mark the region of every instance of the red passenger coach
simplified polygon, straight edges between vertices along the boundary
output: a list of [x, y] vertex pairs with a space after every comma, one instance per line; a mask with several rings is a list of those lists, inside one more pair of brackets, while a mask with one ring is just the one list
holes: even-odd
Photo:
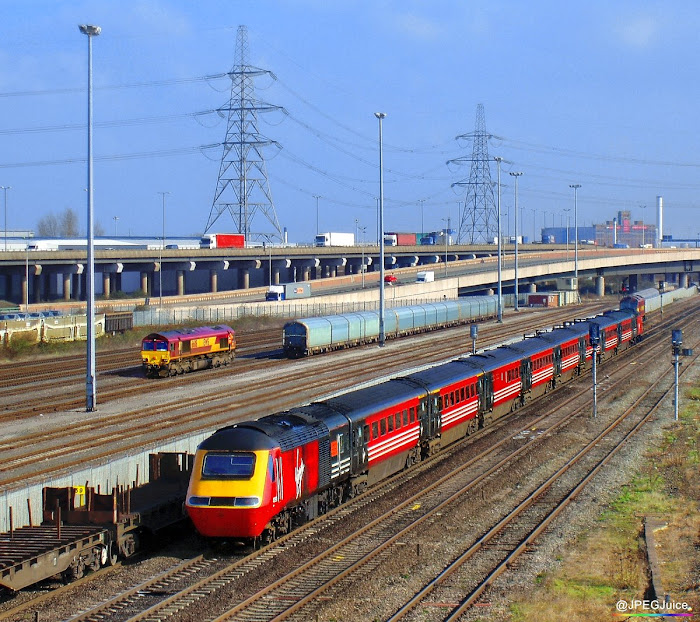
[[596, 356], [603, 361], [637, 341], [642, 334], [636, 309], [621, 309], [566, 324], [487, 351], [428, 367], [410, 374], [335, 395], [324, 400], [219, 430], [198, 447], [185, 506], [197, 530], [206, 537], [239, 538], [268, 541], [363, 492], [367, 487], [427, 457], [589, 369], [594, 355], [589, 336], [593, 325], [597, 325], [603, 344]]

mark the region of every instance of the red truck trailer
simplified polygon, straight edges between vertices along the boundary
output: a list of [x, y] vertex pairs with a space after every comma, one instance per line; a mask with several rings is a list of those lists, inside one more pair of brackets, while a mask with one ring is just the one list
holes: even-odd
[[215, 233], [217, 234], [207, 234], [203, 235], [200, 244], [200, 248], [245, 248], [245, 238], [243, 234]]

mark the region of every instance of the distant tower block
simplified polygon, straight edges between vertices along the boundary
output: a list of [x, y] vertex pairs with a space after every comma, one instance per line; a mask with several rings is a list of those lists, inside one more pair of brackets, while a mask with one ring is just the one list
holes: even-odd
[[[257, 130], [258, 114], [283, 109], [255, 99], [253, 78], [265, 75], [275, 78], [272, 72], [248, 65], [248, 38], [246, 26], [239, 26], [237, 31], [236, 58], [237, 63], [228, 74], [232, 82], [230, 99], [228, 105], [217, 110], [223, 118], [225, 112], [227, 117], [227, 129], [216, 189], [209, 217], [204, 232], [208, 232], [225, 211], [231, 214], [237, 233], [243, 234], [246, 240], [283, 239], [283, 233], [277, 218], [269, 186], [265, 161], [262, 152], [263, 147], [273, 145], [279, 148], [279, 144], [262, 136]], [[261, 212], [272, 226], [272, 232], [252, 231], [252, 221], [257, 212]]]
[[473, 149], [471, 158], [460, 158], [447, 162], [460, 164], [471, 162], [470, 176], [468, 181], [464, 180], [451, 185], [456, 186], [466, 186], [465, 206], [459, 226], [457, 238], [458, 243], [478, 244], [483, 243], [492, 243], [497, 236], [497, 209], [494, 198], [494, 192], [490, 172], [490, 160], [488, 150], [488, 141], [492, 136], [486, 132], [485, 124], [484, 104], [478, 104], [476, 114], [476, 125], [473, 133], [456, 136], [457, 139], [473, 139]]

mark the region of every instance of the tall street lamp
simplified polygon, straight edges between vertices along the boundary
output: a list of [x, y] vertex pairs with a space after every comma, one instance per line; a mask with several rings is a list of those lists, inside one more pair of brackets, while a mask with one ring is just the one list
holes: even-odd
[[95, 320], [94, 273], [94, 247], [93, 224], [93, 154], [92, 145], [93, 111], [92, 60], [92, 38], [100, 34], [101, 27], [93, 25], [79, 25], [79, 31], [88, 36], [88, 181], [87, 185], [88, 191], [87, 233], [88, 237], [87, 254], [88, 271], [86, 279], [87, 299], [87, 361], [86, 384], [86, 411], [90, 412], [95, 410], [96, 405], [95, 340], [94, 328]]
[[114, 225], [114, 236], [117, 237], [117, 222], [119, 219], [119, 217], [118, 216], [114, 216], [113, 219], [115, 224]]
[[578, 292], [578, 232], [577, 209], [577, 191], [581, 186], [581, 184], [570, 184], [569, 187], [574, 189], [574, 212], [575, 238], [574, 242], [575, 248], [575, 271], [574, 276], [576, 280], [576, 288]]
[[514, 204], [515, 218], [514, 224], [515, 230], [515, 242], [514, 275], [514, 291], [515, 295], [514, 300], [514, 311], [519, 311], [518, 302], [518, 178], [524, 174], [521, 172], [510, 172], [509, 174], [515, 178], [515, 206]]
[[165, 217], [166, 195], [170, 195], [170, 191], [162, 191], [158, 193], [162, 196], [162, 236], [159, 260], [159, 306], [163, 307], [162, 306], [162, 274], [163, 270], [162, 259], [162, 254], [165, 247]]
[[421, 212], [421, 240], [424, 235], [425, 230], [424, 229], [424, 199], [420, 199], [419, 202], [420, 202]]
[[501, 213], [501, 163], [503, 159], [502, 157], [495, 157], [495, 161], [497, 162], [497, 169], [498, 173], [497, 178], [498, 189], [497, 214], [497, 245], [498, 259], [497, 263], [498, 269], [498, 301], [497, 318], [499, 323], [502, 323], [502, 256]]
[[384, 245], [384, 213], [383, 164], [383, 145], [382, 122], [386, 115], [386, 113], [376, 111], [375, 116], [378, 120], [379, 128], [379, 235], [380, 257], [380, 311], [379, 326], [380, 348], [385, 345], [385, 323], [384, 274], [385, 268]]
[[320, 234], [319, 233], [319, 199], [322, 197], [319, 195], [312, 195], [316, 200], [316, 235]]
[[441, 219], [446, 222], [445, 237], [445, 277], [447, 277], [448, 253], [448, 247], [450, 231], [451, 221], [449, 216], [445, 219]]
[[0, 187], [4, 192], [4, 250], [7, 251], [7, 191], [13, 187], [7, 186], [0, 186]]

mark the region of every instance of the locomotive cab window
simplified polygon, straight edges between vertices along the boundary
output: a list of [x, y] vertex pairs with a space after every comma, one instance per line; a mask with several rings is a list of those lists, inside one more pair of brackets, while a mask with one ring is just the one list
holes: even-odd
[[207, 453], [204, 458], [202, 469], [202, 478], [208, 478], [241, 479], [249, 479], [253, 475], [255, 464], [255, 454], [246, 452], [237, 452], [233, 453]]

